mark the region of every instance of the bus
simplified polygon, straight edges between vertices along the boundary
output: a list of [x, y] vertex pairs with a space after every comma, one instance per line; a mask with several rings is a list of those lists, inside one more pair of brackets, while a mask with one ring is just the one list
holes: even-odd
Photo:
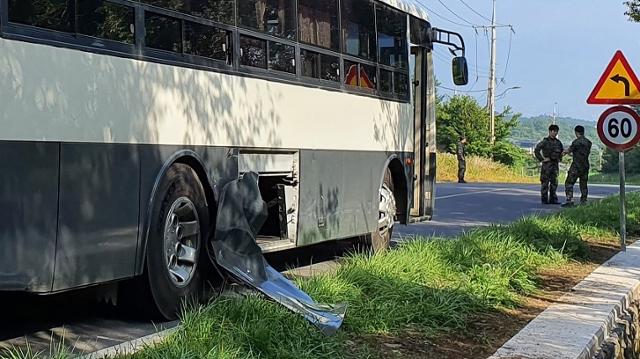
[[213, 232], [220, 189], [246, 172], [258, 172], [261, 196], [269, 205], [269, 215], [256, 240], [265, 253], [331, 240], [367, 236], [376, 250], [388, 247], [394, 224], [429, 218], [433, 214], [435, 173], [435, 88], [431, 53], [436, 42], [463, 54], [452, 61], [455, 84], [467, 83], [462, 36], [432, 27], [421, 1], [395, 0], [0, 0], [0, 290], [48, 294], [114, 282], [123, 293], [143, 298], [163, 317], [174, 318], [179, 302], [202, 289], [210, 267], [205, 244]]

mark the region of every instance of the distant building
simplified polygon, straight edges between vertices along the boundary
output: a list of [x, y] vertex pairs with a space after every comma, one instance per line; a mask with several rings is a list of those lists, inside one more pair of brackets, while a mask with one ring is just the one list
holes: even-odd
[[535, 148], [537, 144], [537, 142], [528, 140], [515, 140], [517, 141], [513, 141], [513, 144], [522, 149], [526, 151], [530, 154], [533, 154]]

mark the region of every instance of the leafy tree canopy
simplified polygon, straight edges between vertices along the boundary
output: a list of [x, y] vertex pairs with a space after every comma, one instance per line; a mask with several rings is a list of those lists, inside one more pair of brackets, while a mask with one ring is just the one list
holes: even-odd
[[640, 0], [630, 0], [625, 2], [625, 5], [627, 5], [628, 9], [625, 13], [629, 18], [630, 21], [639, 22], [640, 22]]
[[510, 166], [517, 167], [525, 166], [531, 156], [506, 140], [514, 129], [518, 125], [520, 114], [512, 112], [511, 108], [507, 107], [495, 116], [495, 133], [496, 141], [495, 145], [490, 145], [490, 113], [471, 96], [454, 96], [446, 100], [438, 95], [436, 109], [437, 127], [437, 140], [439, 151], [455, 152], [456, 145], [461, 135], [466, 136], [468, 143], [467, 149], [469, 154], [485, 157], [490, 157], [495, 160]]
[[[449, 99], [438, 102], [436, 111], [437, 125], [437, 139], [438, 147], [442, 150], [450, 152], [454, 151], [460, 135], [465, 135], [468, 142], [468, 153], [488, 157], [492, 156], [492, 147], [489, 142], [490, 136], [490, 118], [488, 110], [480, 105], [472, 96], [454, 96]], [[520, 114], [514, 114], [510, 107], [506, 107], [502, 112], [497, 114], [495, 120], [495, 130], [496, 142], [504, 141], [510, 134], [513, 128], [517, 126]]]

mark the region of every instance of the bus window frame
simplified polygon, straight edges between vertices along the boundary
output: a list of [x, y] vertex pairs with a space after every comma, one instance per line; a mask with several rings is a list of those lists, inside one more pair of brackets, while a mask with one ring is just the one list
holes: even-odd
[[[296, 39], [292, 40], [244, 28], [237, 25], [237, 5], [235, 11], [236, 25], [225, 24], [204, 18], [131, 0], [105, 0], [109, 2], [134, 8], [135, 23], [134, 44], [127, 44], [122, 42], [94, 37], [77, 33], [66, 33], [25, 24], [8, 22], [8, 0], [0, 0], [0, 37], [13, 40], [79, 50], [86, 52], [126, 58], [206, 71], [211, 71], [231, 75], [262, 79], [270, 81], [326, 90], [403, 103], [410, 103], [411, 85], [407, 96], [400, 96], [379, 91], [379, 81], [376, 81], [376, 89], [371, 89], [344, 84], [344, 60], [350, 61], [376, 67], [375, 73], [378, 80], [381, 68], [403, 73], [409, 77], [409, 70], [382, 64], [377, 61], [366, 60], [360, 57], [301, 42], [297, 39], [298, 27], [297, 0], [295, 4]], [[147, 11], [175, 18], [183, 22], [190, 21], [204, 25], [212, 26], [230, 32], [230, 61], [223, 61], [189, 54], [153, 49], [145, 46], [144, 16]], [[240, 65], [240, 44], [239, 39], [241, 35], [251, 36], [267, 41], [267, 56], [269, 40], [295, 47], [296, 74], [279, 71]], [[301, 76], [301, 49], [338, 57], [340, 62], [340, 82]], [[374, 6], [374, 21], [377, 21], [376, 6], [389, 6], [370, 0]], [[377, 22], [375, 28], [376, 58], [378, 55]], [[338, 17], [342, 19], [342, 6], [338, 5]], [[397, 10], [406, 17], [409, 26], [410, 14]], [[340, 32], [342, 31], [342, 21], [338, 21]], [[409, 33], [406, 46], [410, 46]], [[340, 47], [342, 48], [342, 36], [340, 36]]]

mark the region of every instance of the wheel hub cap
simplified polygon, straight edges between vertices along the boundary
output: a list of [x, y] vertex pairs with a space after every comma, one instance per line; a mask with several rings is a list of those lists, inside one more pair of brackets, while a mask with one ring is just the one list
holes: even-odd
[[200, 240], [200, 229], [198, 215], [194, 204], [187, 197], [182, 197], [175, 200], [170, 209], [165, 220], [164, 235], [164, 245], [166, 265], [170, 277], [175, 286], [184, 287], [188, 285], [192, 279], [197, 267], [197, 256]]
[[395, 199], [393, 193], [385, 183], [380, 189], [379, 216], [378, 226], [379, 234], [384, 237], [394, 225], [396, 210], [396, 204]]

